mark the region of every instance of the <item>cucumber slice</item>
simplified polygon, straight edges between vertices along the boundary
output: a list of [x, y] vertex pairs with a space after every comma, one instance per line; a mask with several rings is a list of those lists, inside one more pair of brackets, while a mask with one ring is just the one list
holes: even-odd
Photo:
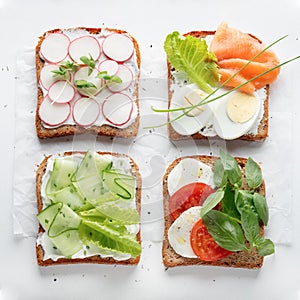
[[109, 170], [111, 169], [113, 164], [112, 159], [113, 158], [109, 155], [101, 155], [97, 153], [95, 153], [94, 156], [95, 161], [99, 174], [100, 174], [105, 170]]
[[82, 249], [82, 243], [79, 237], [79, 234], [78, 229], [70, 229], [66, 231], [57, 236], [49, 238], [59, 251], [60, 250], [61, 254], [66, 257], [70, 257]]
[[49, 206], [40, 212], [37, 216], [38, 219], [41, 225], [45, 231], [48, 231], [54, 219], [61, 209], [63, 204], [61, 203], [56, 203]]
[[69, 184], [71, 185], [58, 191], [47, 195], [50, 200], [55, 203], [60, 202], [64, 203], [68, 206], [73, 210], [79, 209], [84, 204], [84, 200], [83, 198], [76, 187], [72, 184]]
[[100, 175], [98, 171], [98, 168], [94, 158], [94, 153], [90, 151], [88, 151], [85, 155], [78, 168], [76, 172], [73, 180], [78, 182], [79, 181], [86, 178], [91, 177], [99, 177]]
[[135, 187], [135, 178], [132, 176], [118, 173], [118, 172], [111, 170], [104, 170], [103, 173], [103, 181], [105, 185], [106, 185], [108, 189], [122, 198], [128, 200], [133, 198], [134, 197]]
[[66, 187], [71, 183], [71, 180], [78, 167], [78, 162], [71, 158], [69, 159], [65, 158], [56, 158], [53, 164], [53, 169], [50, 177], [47, 183], [46, 188], [46, 195], [47, 195]]

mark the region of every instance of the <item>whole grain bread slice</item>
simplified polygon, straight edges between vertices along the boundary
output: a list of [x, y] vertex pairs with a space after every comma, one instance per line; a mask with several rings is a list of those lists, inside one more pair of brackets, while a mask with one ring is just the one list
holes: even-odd
[[[113, 264], [130, 265], [134, 265], [138, 264], [140, 260], [140, 256], [126, 260], [116, 260], [112, 258], [103, 258], [97, 255], [89, 257], [83, 258], [60, 258], [55, 261], [51, 259], [44, 259], [44, 251], [42, 246], [37, 244], [36, 247], [36, 255], [38, 264], [41, 266], [57, 265], [66, 264], [90, 263], [97, 264]], [[135, 177], [136, 181], [136, 187], [135, 196], [136, 208], [139, 214], [141, 214], [141, 202], [142, 180], [138, 167], [134, 160], [130, 157], [124, 154], [115, 153], [107, 152], [97, 152], [102, 155], [108, 154], [117, 157], [125, 157], [129, 158], [131, 166], [131, 174]], [[36, 174], [36, 186], [37, 208], [39, 213], [43, 209], [43, 205], [41, 192], [42, 180], [47, 168], [47, 164], [48, 160], [52, 155], [45, 157], [38, 167]], [[82, 152], [65, 152], [64, 155], [65, 156], [71, 155], [75, 153], [80, 153], [85, 154]], [[141, 235], [139, 230], [137, 237], [137, 241], [141, 244]], [[39, 223], [38, 234], [45, 232]]]
[[[257, 250], [252, 250], [251, 252], [241, 251], [235, 252], [224, 258], [219, 260], [210, 262], [204, 261], [198, 258], [186, 258], [179, 255], [174, 251], [168, 240], [168, 231], [173, 222], [173, 221], [170, 215], [168, 203], [170, 196], [168, 192], [168, 177], [170, 173], [179, 162], [186, 157], [181, 157], [172, 162], [167, 169], [163, 178], [163, 192], [164, 214], [164, 238], [162, 248], [162, 255], [163, 263], [167, 268], [179, 266], [202, 265], [229, 267], [238, 268], [257, 269], [262, 267], [264, 258], [258, 255]], [[196, 159], [212, 167], [218, 158], [213, 156], [187, 156], [187, 157]], [[244, 170], [246, 162], [246, 158], [235, 158], [242, 169], [243, 176], [244, 178]], [[265, 185], [264, 181], [258, 191], [258, 192], [265, 196]], [[247, 189], [247, 185], [243, 177], [243, 188]], [[264, 235], [264, 226], [261, 224], [261, 235]]]
[[73, 135], [81, 134], [90, 132], [99, 135], [129, 138], [137, 135], [140, 122], [139, 101], [139, 83], [140, 71], [135, 75], [134, 92], [132, 96], [136, 104], [138, 113], [136, 118], [132, 124], [125, 128], [119, 128], [108, 125], [96, 126], [95, 125], [86, 128], [76, 125], [63, 125], [56, 127], [48, 127], [44, 125], [39, 115], [39, 108], [44, 98], [42, 90], [40, 86], [40, 72], [46, 62], [41, 58], [40, 53], [41, 44], [47, 35], [53, 33], [58, 33], [64, 31], [83, 30], [92, 35], [100, 34], [102, 30], [108, 31], [114, 33], [127, 34], [132, 40], [134, 45], [136, 56], [136, 63], [139, 71], [140, 70], [141, 58], [139, 45], [136, 39], [126, 31], [118, 29], [108, 28], [95, 28], [77, 27], [79, 28], [61, 29], [55, 29], [47, 31], [40, 37], [35, 50], [36, 71], [37, 85], [37, 97], [36, 118], [35, 123], [37, 135], [40, 139]]
[[[244, 135], [237, 139], [240, 140], [255, 141], [261, 141], [267, 138], [268, 134], [268, 114], [269, 96], [270, 88], [267, 84], [264, 89], [265, 89], [265, 95], [264, 104], [263, 109], [264, 107], [264, 112], [261, 120], [258, 126], [257, 132], [256, 134], [250, 133]], [[201, 139], [206, 140], [210, 138], [206, 136], [202, 134], [201, 135], [201, 131], [190, 136], [181, 135], [174, 130], [171, 124], [169, 116], [168, 117], [168, 130], [169, 138], [173, 140], [181, 140], [193, 138], [194, 139]], [[170, 86], [174, 83], [174, 78], [172, 75], [172, 67], [168, 60], [167, 62], [168, 74], [168, 107], [170, 108], [173, 93]], [[183, 35], [186, 36], [192, 36], [198, 38], [205, 38], [208, 36], [213, 36], [215, 33], [215, 31], [191, 31]], [[258, 38], [250, 34], [250, 36], [256, 39], [261, 42]]]

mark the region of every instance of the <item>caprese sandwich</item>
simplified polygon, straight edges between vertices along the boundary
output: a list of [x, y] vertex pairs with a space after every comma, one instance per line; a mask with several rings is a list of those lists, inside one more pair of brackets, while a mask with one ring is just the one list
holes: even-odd
[[194, 156], [178, 158], [168, 167], [163, 180], [164, 214], [165, 225], [163, 246], [162, 250], [163, 262], [166, 267], [194, 265], [208, 265], [255, 269], [262, 267], [264, 256], [274, 253], [274, 245], [272, 241], [264, 237], [264, 227], [268, 222], [268, 208], [265, 196], [265, 185], [259, 165], [250, 158], [234, 158], [221, 151], [220, 158], [209, 156]]

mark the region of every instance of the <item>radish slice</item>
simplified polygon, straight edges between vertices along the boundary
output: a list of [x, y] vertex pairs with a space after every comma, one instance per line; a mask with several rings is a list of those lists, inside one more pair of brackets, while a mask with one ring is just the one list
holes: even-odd
[[42, 121], [47, 125], [52, 126], [57, 126], [62, 124], [67, 120], [69, 116], [71, 111], [70, 104], [68, 103], [61, 104], [55, 103], [52, 102], [48, 96], [46, 96], [41, 104], [40, 108], [39, 109], [39, 116]]
[[53, 33], [48, 35], [47, 35], [43, 41], [40, 48], [40, 52], [43, 58], [47, 61], [51, 63], [57, 63], [62, 61], [67, 57], [68, 53], [68, 49], [70, 44], [70, 40], [65, 34], [59, 33]]
[[91, 56], [95, 61], [99, 59], [100, 53], [100, 46], [98, 41], [95, 37], [89, 36], [82, 36], [75, 39], [70, 43], [69, 48], [69, 54], [73, 61], [74, 61], [79, 64], [80, 64], [84, 63], [80, 60], [80, 57], [85, 56], [89, 57]]
[[133, 102], [131, 98], [127, 95], [122, 93], [116, 93], [112, 95], [105, 99], [102, 105], [102, 111], [104, 116], [108, 122], [116, 126], [120, 126], [126, 124], [130, 119], [132, 114], [133, 108]]
[[133, 74], [132, 72], [127, 66], [123, 65], [119, 65], [119, 68], [117, 74], [116, 72], [116, 76], [120, 77], [122, 81], [122, 83], [110, 82], [107, 83], [107, 85], [110, 91], [115, 92], [119, 92], [126, 89], [130, 86], [133, 79]]
[[59, 80], [59, 77], [54, 77], [53, 75], [55, 74], [51, 71], [58, 70], [59, 66], [56, 64], [46, 64], [48, 65], [44, 65], [40, 73], [40, 83], [43, 88], [47, 90], [48, 90], [51, 85], [55, 82]]
[[67, 103], [71, 101], [75, 96], [76, 91], [75, 88], [66, 81], [62, 81], [62, 80], [54, 83], [49, 89], [48, 95], [51, 101], [58, 103]]
[[106, 59], [99, 64], [98, 68], [100, 72], [107, 71], [108, 75], [112, 76], [116, 74], [119, 68], [119, 66], [117, 62], [113, 60], [107, 59]]
[[77, 100], [74, 105], [73, 110], [73, 118], [76, 124], [86, 127], [94, 124], [98, 118], [100, 113], [100, 108], [98, 103], [96, 100], [84, 97], [82, 97]]
[[97, 94], [101, 88], [102, 84], [102, 79], [98, 78], [96, 78], [98, 71], [97, 69], [94, 69], [92, 73], [89, 75], [88, 76], [89, 69], [90, 68], [86, 66], [82, 66], [74, 75], [74, 82], [76, 85], [76, 81], [79, 80], [84, 80], [88, 82], [93, 83], [96, 87], [97, 88], [92, 87], [88, 88], [78, 88], [78, 90], [82, 95], [90, 97], [91, 96], [93, 96]]
[[129, 59], [133, 55], [134, 47], [133, 41], [127, 35], [114, 33], [116, 34], [113, 34], [109, 35], [104, 39], [103, 43], [102, 48], [103, 46], [103, 51], [107, 57], [118, 62], [123, 62]]

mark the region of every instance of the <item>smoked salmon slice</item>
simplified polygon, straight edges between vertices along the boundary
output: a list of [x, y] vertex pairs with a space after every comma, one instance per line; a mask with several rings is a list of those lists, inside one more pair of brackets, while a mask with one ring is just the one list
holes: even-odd
[[[219, 71], [220, 75], [220, 82], [223, 83], [238, 71], [245, 66], [245, 64], [266, 47], [259, 39], [228, 26], [227, 23], [221, 23], [216, 32], [210, 46], [210, 50], [214, 53], [218, 60]], [[235, 77], [224, 85], [230, 87], [235, 87], [258, 75], [271, 69], [279, 64], [279, 60], [273, 51], [268, 49], [257, 57], [248, 65], [242, 70]], [[280, 71], [278, 68], [258, 78], [239, 89], [248, 93], [252, 93], [256, 90], [261, 88], [268, 84], [270, 84], [276, 79]]]

